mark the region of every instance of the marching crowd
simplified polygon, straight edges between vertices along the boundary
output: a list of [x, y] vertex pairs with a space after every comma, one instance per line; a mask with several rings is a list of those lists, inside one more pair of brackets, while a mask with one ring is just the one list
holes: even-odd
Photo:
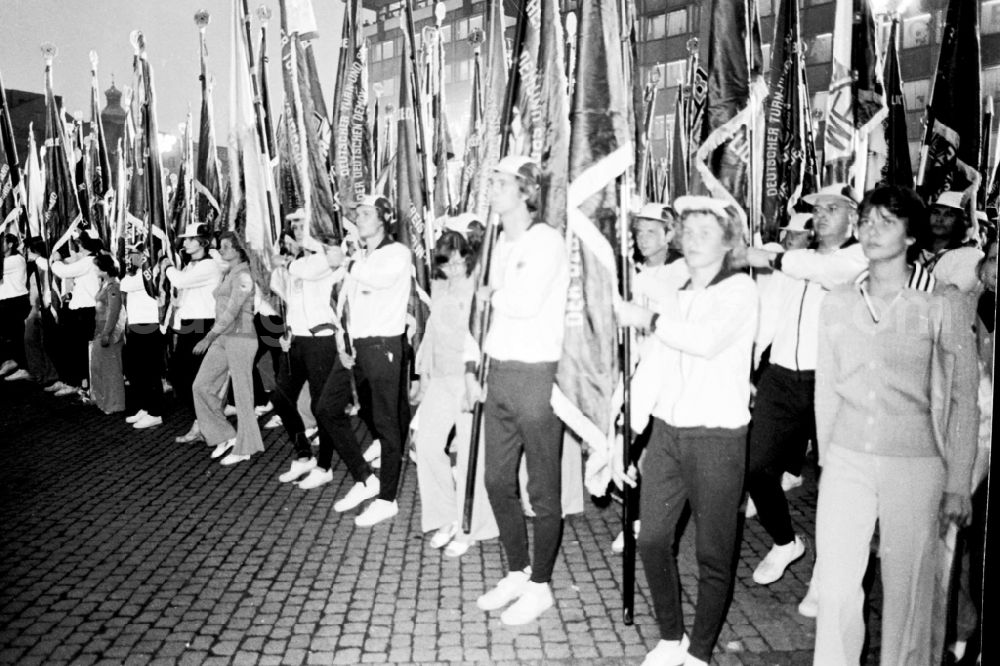
[[[938, 638], [932, 624], [941, 533], [951, 525], [968, 531], [972, 545], [983, 532], [991, 429], [997, 250], [995, 228], [968, 214], [961, 193], [946, 192], [929, 205], [907, 188], [879, 187], [861, 196], [839, 183], [804, 198], [813, 212], [793, 215], [779, 244], [748, 248], [740, 216], [724, 202], [697, 195], [645, 206], [631, 217], [638, 268], [634, 299], [614, 305], [619, 325], [633, 330], [641, 342], [632, 382], [635, 465], [619, 479], [640, 488], [638, 548], [662, 638], [643, 662], [652, 666], [709, 663], [732, 593], [744, 497], [774, 543], [752, 574], [757, 585], [774, 584], [807, 547], [792, 525], [784, 490], [801, 482], [802, 459], [813, 446], [821, 468], [816, 524], [816, 564], [800, 613], [817, 618], [815, 664], [857, 664], [864, 646], [863, 580], [877, 523], [883, 592], [881, 658], [883, 664], [934, 664]], [[540, 169], [528, 158], [506, 157], [494, 168], [490, 205], [502, 224], [486, 288], [473, 279], [484, 227], [470, 214], [447, 219], [437, 238], [425, 333], [414, 351], [406, 338], [413, 288], [411, 249], [393, 239], [393, 207], [384, 196], [362, 197], [353, 212], [360, 248], [348, 255], [337, 237], [304, 234], [305, 218], [294, 216], [267, 285], [256, 284], [243, 241], [232, 231], [213, 239], [203, 224], [191, 224], [181, 237], [185, 265], [145, 266], [145, 247], [129, 247], [125, 267], [85, 232], [68, 260], [47, 257], [43, 242], [7, 236], [0, 296], [1, 372], [7, 381], [35, 380], [57, 396], [81, 396], [108, 414], [126, 411], [126, 378], [135, 412], [126, 419], [137, 430], [162, 426], [165, 383], [196, 418], [177, 443], [204, 441], [223, 465], [237, 465], [264, 450], [258, 417], [274, 412], [267, 425], [284, 425], [292, 449], [290, 467], [278, 480], [312, 490], [332, 481], [335, 452], [355, 482], [333, 508], [344, 513], [369, 502], [353, 520], [363, 527], [394, 517], [402, 463], [412, 419], [422, 527], [433, 546], [456, 558], [477, 541], [500, 536], [509, 573], [476, 602], [510, 626], [530, 623], [554, 604], [550, 583], [563, 529], [563, 426], [549, 403], [562, 350], [570, 263], [562, 233], [536, 219]], [[688, 504], [696, 527], [697, 591], [693, 624], [685, 628], [674, 543], [682, 512]], [[951, 648], [958, 659], [979, 622], [982, 553], [970, 553]], [[471, 407], [485, 403], [471, 530], [460, 529], [470, 445]], [[474, 297], [493, 307], [482, 351], [490, 366], [485, 387], [478, 383], [479, 348], [468, 327]], [[165, 328], [147, 281], [149, 273], [164, 274], [175, 294]], [[379, 453], [362, 450], [350, 421], [355, 408], [378, 443]], [[49, 273], [65, 285], [58, 322], [50, 309]], [[268, 395], [256, 365], [270, 353], [276, 385]], [[529, 544], [526, 512], [534, 528]]]

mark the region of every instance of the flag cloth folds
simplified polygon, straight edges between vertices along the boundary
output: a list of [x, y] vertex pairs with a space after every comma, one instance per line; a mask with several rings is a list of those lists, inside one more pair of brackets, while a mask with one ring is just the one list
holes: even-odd
[[565, 338], [551, 403], [557, 415], [592, 449], [587, 468], [602, 467], [605, 473], [598, 477], [588, 474], [587, 486], [594, 495], [603, 495], [607, 485], [607, 465], [610, 459], [616, 413], [613, 396], [620, 377], [616, 323], [611, 304], [617, 294], [617, 259], [619, 203], [617, 181], [626, 172], [634, 160], [633, 134], [627, 123], [631, 93], [625, 89], [617, 3], [610, 0], [582, 0], [580, 7], [576, 74], [571, 116], [566, 236], [570, 260], [570, 282], [565, 317]]
[[560, 16], [558, 0], [541, 0], [541, 31], [538, 58], [538, 91], [536, 96], [540, 103], [540, 111], [537, 124], [538, 129], [532, 131], [532, 144], [541, 143], [541, 148], [538, 158], [541, 170], [541, 183], [539, 219], [558, 229], [563, 229], [566, 225], [568, 180], [567, 169], [570, 151], [569, 88], [566, 74], [565, 51], [565, 37]]
[[868, 163], [865, 192], [879, 185], [893, 185], [913, 187], [913, 174], [909, 151], [906, 121], [905, 99], [903, 95], [897, 43], [898, 19], [894, 19], [891, 26], [887, 44], [883, 75], [887, 112], [880, 127], [875, 127], [870, 134], [868, 152]]
[[786, 225], [798, 199], [816, 189], [816, 162], [809, 115], [807, 82], [805, 76], [797, 0], [782, 0], [775, 19], [774, 45], [772, 51], [768, 98], [765, 107], [760, 236], [763, 243], [778, 241], [779, 229]]
[[52, 77], [52, 56], [47, 56], [45, 71], [46, 99], [45, 166], [45, 185], [43, 231], [49, 246], [50, 254], [53, 258], [68, 256], [68, 242], [73, 230], [82, 220], [81, 214], [69, 161], [69, 146], [66, 134], [66, 129], [61, 110], [57, 104], [53, 90]]
[[[760, 144], [762, 104], [767, 91], [761, 73], [762, 55], [756, 2], [744, 0], [711, 0], [710, 6], [703, 7], [698, 66], [694, 99], [700, 111], [692, 120], [701, 125], [694, 128], [702, 136], [693, 160], [696, 181], [700, 181], [699, 187], [715, 197], [730, 201], [740, 210], [755, 216], [759, 208], [753, 203], [758, 201], [759, 179], [751, 180], [751, 155], [760, 155], [760, 150], [750, 142]], [[704, 93], [697, 90], [702, 84]]]
[[669, 200], [688, 194], [690, 183], [689, 157], [690, 143], [690, 131], [688, 114], [691, 106], [688, 90], [690, 86], [683, 83], [677, 86], [674, 121], [668, 155], [669, 180], [668, 191]]
[[341, 48], [332, 119], [332, 144], [330, 150], [331, 172], [339, 205], [342, 210], [349, 208], [362, 196], [371, 192], [373, 184], [372, 171], [373, 164], [371, 132], [368, 121], [368, 50], [359, 22], [362, 5], [361, 0], [350, 0], [345, 7]]
[[28, 136], [28, 154], [26, 158], [25, 177], [26, 192], [25, 197], [27, 213], [27, 235], [31, 237], [40, 237], [42, 233], [42, 222], [44, 214], [44, 178], [40, 163], [33, 125], [29, 125]]
[[832, 71], [829, 87], [823, 143], [823, 180], [825, 184], [846, 183], [862, 191], [866, 181], [868, 134], [880, 125], [887, 112], [876, 47], [873, 18], [868, 0], [836, 0], [833, 38]]
[[169, 224], [172, 238], [177, 238], [183, 233], [187, 225], [197, 221], [194, 217], [193, 178], [193, 162], [192, 117], [189, 110], [186, 122], [183, 127], [181, 143], [181, 162], [176, 176], [177, 181], [172, 193], [169, 205]]
[[461, 212], [475, 211], [477, 207], [480, 169], [482, 160], [482, 144], [484, 128], [484, 118], [481, 61], [481, 38], [474, 44], [472, 80], [470, 99], [469, 121], [462, 164], [461, 181], [459, 196], [459, 208]]
[[28, 233], [26, 200], [11, 118], [7, 100], [6, 90], [0, 76], [0, 281], [2, 281], [2, 265], [6, 250], [2, 234], [11, 233], [23, 237]]
[[508, 75], [508, 66], [505, 46], [503, 0], [487, 0], [486, 21], [486, 74], [483, 91], [483, 115], [482, 130], [478, 137], [480, 162], [476, 185], [474, 189], [475, 201], [474, 207], [471, 203], [468, 212], [474, 212], [485, 221], [489, 212], [489, 185], [492, 169], [499, 161], [501, 157], [502, 133], [507, 130], [501, 127]]
[[97, 70], [98, 61], [96, 52], [91, 51], [91, 109], [90, 132], [85, 142], [87, 147], [90, 189], [92, 197], [90, 201], [92, 223], [106, 247], [111, 248], [111, 219], [114, 207], [114, 197], [113, 176], [103, 123], [100, 112]]
[[927, 125], [921, 148], [921, 160], [917, 188], [926, 201], [934, 201], [940, 193], [946, 190], [963, 191], [970, 190], [973, 196], [980, 177], [978, 170], [981, 136], [981, 70], [978, 4], [964, 0], [950, 0], [947, 9], [938, 64], [927, 114]]
[[223, 196], [222, 173], [218, 155], [214, 117], [213, 89], [215, 83], [208, 73], [207, 64], [208, 55], [206, 34], [207, 16], [203, 23], [199, 22], [199, 52], [200, 72], [199, 76], [201, 93], [200, 118], [197, 154], [192, 182], [195, 217], [196, 221], [206, 224], [213, 230], [220, 226], [220, 220], [223, 216], [222, 204]]

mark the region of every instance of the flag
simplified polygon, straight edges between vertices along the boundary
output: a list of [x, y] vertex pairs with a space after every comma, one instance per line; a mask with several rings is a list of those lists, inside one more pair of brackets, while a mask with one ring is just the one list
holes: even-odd
[[220, 226], [220, 218], [224, 215], [222, 207], [223, 189], [214, 122], [214, 110], [213, 97], [214, 81], [208, 72], [207, 63], [208, 54], [206, 33], [209, 17], [207, 12], [198, 12], [195, 16], [195, 22], [199, 29], [199, 50], [201, 102], [197, 157], [193, 174], [191, 195], [194, 201], [195, 220], [205, 224], [213, 230]]
[[330, 148], [331, 172], [340, 208], [349, 208], [362, 196], [371, 192], [373, 183], [371, 133], [368, 121], [368, 50], [359, 23], [361, 0], [350, 0], [345, 8], [343, 33], [333, 113], [332, 129], [333, 140]]
[[682, 84], [677, 87], [675, 102], [675, 113], [668, 159], [669, 171], [669, 199], [673, 199], [688, 194], [690, 181], [689, 160], [689, 150], [691, 146], [688, 113], [690, 105], [688, 91], [689, 86]]
[[450, 214], [454, 203], [451, 191], [448, 164], [454, 153], [447, 117], [445, 102], [445, 87], [443, 74], [445, 65], [443, 41], [440, 36], [440, 24], [435, 31], [425, 30], [423, 45], [426, 64], [425, 86], [426, 92], [424, 99], [429, 108], [423, 117], [430, 119], [430, 137], [427, 141], [430, 146], [433, 165], [433, 214], [435, 218]]
[[797, 202], [803, 195], [815, 190], [815, 150], [812, 143], [811, 122], [809, 115], [807, 82], [805, 76], [797, 0], [782, 0], [775, 19], [773, 48], [771, 58], [769, 93], [765, 107], [760, 235], [763, 243], [777, 241], [780, 228], [786, 225]]
[[114, 192], [113, 179], [106, 139], [100, 112], [97, 70], [98, 60], [96, 52], [90, 51], [91, 65], [91, 109], [90, 132], [86, 142], [89, 165], [89, 180], [92, 197], [90, 201], [91, 211], [91, 221], [105, 245], [110, 248], [111, 236], [110, 218], [112, 213]]
[[516, 113], [512, 124], [514, 136], [511, 147], [511, 153], [528, 155], [539, 162], [543, 146], [544, 128], [541, 115], [542, 105], [539, 96], [539, 51], [541, 35], [542, 0], [526, 0], [524, 6], [526, 25], [517, 63], [519, 78], [517, 96]]
[[483, 115], [482, 130], [478, 138], [480, 149], [480, 161], [475, 190], [475, 204], [469, 210], [485, 220], [489, 212], [489, 183], [492, 169], [501, 158], [502, 133], [507, 130], [501, 126], [507, 84], [508, 66], [505, 48], [503, 0], [487, 0], [486, 17], [486, 76], [483, 92]]
[[833, 37], [832, 70], [828, 94], [823, 144], [823, 180], [826, 184], [845, 183], [863, 191], [866, 180], [868, 134], [881, 124], [887, 112], [876, 47], [873, 18], [868, 0], [836, 0]]
[[[617, 3], [610, 0], [584, 0], [580, 4], [576, 79], [571, 114], [566, 236], [572, 269], [565, 316], [565, 338], [551, 403], [557, 415], [593, 450], [589, 465], [607, 463], [614, 432], [616, 411], [612, 396], [620, 379], [616, 324], [611, 305], [617, 294], [617, 260], [619, 204], [617, 181], [633, 163], [634, 153], [627, 109], [632, 97], [625, 88]], [[587, 479], [592, 494], [603, 495], [607, 482], [593, 484]]]
[[28, 134], [28, 154], [26, 159], [25, 178], [26, 192], [25, 196], [27, 217], [27, 235], [33, 238], [40, 237], [42, 233], [42, 222], [44, 215], [45, 178], [42, 172], [33, 126], [30, 124]]
[[760, 141], [760, 116], [766, 91], [761, 74], [762, 60], [756, 2], [744, 0], [711, 0], [710, 6], [702, 8], [700, 50], [694, 98], [698, 110], [694, 118], [696, 135], [700, 135], [693, 162], [696, 171], [691, 176], [701, 183], [699, 187], [715, 197], [732, 202], [738, 210], [756, 215], [759, 207], [755, 205], [758, 182], [750, 181], [751, 155], [759, 155], [760, 151], [750, 143]]
[[936, 73], [926, 118], [926, 129], [921, 148], [921, 160], [917, 188], [926, 201], [934, 201], [944, 190], [975, 192], [980, 176], [978, 169], [981, 138], [981, 70], [978, 4], [960, 0], [949, 0]]
[[317, 77], [311, 48], [306, 48], [305, 41], [316, 35], [315, 21], [310, 0], [281, 0], [282, 62], [284, 97], [283, 112], [284, 136], [279, 138], [279, 148], [285, 148], [281, 158], [282, 188], [291, 188], [285, 194], [291, 212], [299, 207], [303, 209], [309, 222], [306, 232], [309, 236], [325, 232], [342, 232], [340, 226], [327, 164], [329, 148], [329, 124]]
[[425, 198], [420, 160], [417, 148], [417, 124], [413, 65], [410, 55], [411, 42], [404, 31], [401, 64], [398, 105], [396, 114], [397, 148], [395, 169], [396, 195], [396, 239], [412, 250], [417, 298], [411, 297], [410, 315], [413, 319], [414, 348], [418, 348], [427, 314], [426, 308], [429, 304], [431, 248], [428, 244]]
[[992, 96], [987, 96], [985, 103], [981, 131], [982, 141], [979, 164], [980, 182], [976, 203], [977, 210], [986, 211], [990, 180], [991, 139], [994, 114], [994, 102]]
[[230, 181], [228, 187], [230, 227], [243, 242], [250, 260], [251, 276], [264, 299], [271, 299], [270, 281], [271, 267], [270, 261], [275, 251], [281, 227], [278, 218], [278, 205], [271, 162], [267, 149], [259, 91], [252, 76], [256, 63], [250, 42], [249, 20], [246, 0], [233, 0], [232, 23], [232, 49], [230, 72], [230, 123], [229, 127]]
[[80, 223], [82, 219], [68, 153], [71, 149], [66, 134], [66, 129], [61, 110], [56, 103], [52, 81], [52, 61], [55, 54], [54, 47], [46, 55], [45, 81], [46, 89], [45, 184], [43, 231], [49, 244], [50, 256], [54, 259], [68, 255], [67, 243], [73, 231]]
[[564, 44], [565, 40], [560, 16], [558, 0], [541, 0], [541, 31], [538, 58], [538, 91], [536, 95], [541, 107], [532, 144], [540, 143], [542, 147], [538, 156], [541, 173], [539, 219], [558, 229], [566, 228], [568, 178], [567, 174], [570, 152], [570, 111], [569, 86], [567, 82]]
[[482, 159], [482, 143], [484, 128], [484, 118], [481, 61], [481, 51], [482, 37], [481, 32], [474, 44], [472, 82], [470, 94], [470, 104], [469, 121], [463, 157], [459, 201], [459, 209], [463, 212], [472, 211], [478, 208], [478, 191], [481, 181], [479, 177]]
[[193, 176], [193, 162], [192, 117], [189, 110], [186, 121], [181, 128], [181, 160], [177, 175], [177, 183], [173, 190], [169, 207], [169, 224], [172, 238], [176, 238], [183, 234], [186, 226], [198, 220], [194, 217]]
[[897, 44], [898, 19], [893, 19], [887, 43], [883, 77], [887, 111], [880, 127], [876, 125], [869, 137], [867, 177], [864, 191], [868, 191], [879, 185], [895, 185], [913, 188], [913, 173], [909, 154], [906, 118], [905, 100], [903, 95]]
[[28, 232], [26, 203], [11, 118], [6, 95], [6, 90], [0, 76], [0, 281], [2, 281], [2, 270], [3, 258], [7, 254], [2, 234], [11, 233], [24, 237]]

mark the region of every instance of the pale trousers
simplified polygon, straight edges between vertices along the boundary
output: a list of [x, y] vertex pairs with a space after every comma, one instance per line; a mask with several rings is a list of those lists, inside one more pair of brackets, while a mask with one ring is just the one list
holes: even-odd
[[896, 457], [873, 455], [832, 445], [824, 457], [817, 509], [816, 541], [817, 559], [813, 583], [817, 586], [818, 604], [814, 666], [858, 666], [866, 633], [862, 612], [864, 597], [862, 582], [869, 559], [871, 541], [877, 521], [879, 526], [879, 552], [883, 595], [881, 651], [881, 666], [928, 666], [936, 661], [932, 658], [932, 613], [936, 589], [935, 574], [939, 536], [939, 509], [944, 487], [945, 469], [939, 457]]
[[[471, 414], [462, 410], [465, 390], [464, 376], [431, 377], [419, 409], [419, 426], [416, 433], [417, 471], [421, 505], [421, 525], [424, 532], [437, 529], [457, 521], [461, 523], [464, 505], [471, 432]], [[485, 455], [483, 451], [483, 438], [480, 436], [472, 517], [468, 539], [474, 541], [496, 538], [499, 532], [484, 484]], [[450, 448], [456, 452], [456, 474], [452, 473], [451, 459], [446, 449], [448, 434], [454, 425], [456, 433]]]
[[[262, 452], [264, 448], [254, 408], [252, 374], [253, 363], [258, 344], [256, 337], [228, 336], [223, 335], [214, 340], [205, 354], [193, 385], [193, 400], [199, 427], [209, 445], [215, 445], [235, 437], [236, 442], [231, 452], [237, 455], [246, 455]], [[223, 413], [223, 391], [228, 377], [231, 378], [237, 412], [237, 426], [235, 430]]]

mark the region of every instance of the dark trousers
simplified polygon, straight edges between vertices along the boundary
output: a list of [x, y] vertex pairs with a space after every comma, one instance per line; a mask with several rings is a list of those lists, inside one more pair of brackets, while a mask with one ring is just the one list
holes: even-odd
[[403, 444], [408, 426], [408, 410], [404, 411], [405, 381], [404, 344], [401, 336], [360, 338], [353, 340], [356, 354], [354, 377], [361, 408], [370, 420], [365, 422], [381, 442], [380, 500], [395, 501], [401, 473]]
[[125, 372], [138, 410], [145, 410], [150, 416], [161, 416], [163, 412], [163, 386], [162, 381], [164, 369], [165, 338], [157, 323], [128, 325], [124, 354]]
[[170, 373], [172, 386], [179, 403], [193, 410], [194, 406], [192, 389], [194, 380], [200, 367], [203, 356], [193, 354], [193, 349], [205, 336], [214, 324], [214, 319], [199, 319], [195, 320], [182, 320], [180, 329], [174, 332], [174, 345], [170, 360]]
[[643, 465], [643, 487], [641, 495], [642, 528], [638, 538], [638, 546], [663, 640], [680, 640], [684, 633], [680, 581], [673, 547], [676, 528], [686, 502], [690, 502], [696, 529], [696, 557], [699, 569], [697, 599], [694, 624], [690, 633], [690, 655], [708, 662], [727, 613], [734, 579], [739, 507], [742, 494], [746, 453], [746, 429], [696, 428], [675, 428], [655, 418]]
[[282, 354], [280, 341], [285, 329], [282, 317], [258, 314], [254, 315], [254, 325], [258, 340], [258, 348], [253, 361], [253, 389], [255, 406], [263, 406], [268, 403], [269, 397], [263, 384], [258, 366], [259, 362], [266, 354], [270, 354], [273, 370], [276, 378], [279, 370], [280, 358]]
[[94, 339], [95, 327], [95, 307], [72, 309], [64, 306], [60, 312], [60, 326], [64, 332], [62, 340], [62, 364], [57, 364], [61, 381], [71, 386], [80, 387], [89, 379], [89, 344]]
[[26, 357], [27, 369], [36, 381], [43, 385], [49, 385], [58, 379], [57, 372], [46, 350], [45, 330], [44, 319], [41, 312], [35, 312], [27, 317], [25, 321], [24, 349]]
[[27, 364], [24, 344], [25, 320], [31, 310], [29, 298], [26, 294], [17, 297], [0, 300], [0, 361], [13, 360], [22, 369], [26, 369]]
[[311, 408], [319, 429], [320, 446], [317, 463], [320, 468], [330, 470], [334, 450], [343, 459], [354, 479], [359, 482], [365, 481], [372, 473], [362, 454], [346, 410], [352, 398], [350, 373], [339, 360], [335, 336], [313, 337], [302, 336], [294, 338], [288, 353], [281, 358], [273, 399], [275, 408], [293, 442], [297, 458], [312, 458], [312, 447], [304, 435], [305, 428], [297, 408], [298, 397], [306, 381], [310, 385]]
[[[532, 582], [547, 584], [550, 580], [562, 533], [561, 472], [562, 424], [551, 408], [550, 399], [557, 363], [528, 363], [493, 360], [490, 366], [489, 382], [484, 412], [485, 442], [485, 484], [510, 570], [519, 571], [532, 565]], [[531, 506], [535, 514], [533, 556], [529, 558], [526, 521], [518, 493], [518, 474], [522, 451], [525, 457], [528, 477], [527, 490]]]
[[759, 382], [750, 429], [748, 452], [748, 490], [755, 505], [762, 525], [777, 545], [792, 543], [794, 536], [786, 499], [781, 486], [781, 477], [792, 462], [802, 457], [802, 449], [807, 441], [815, 436], [814, 396], [814, 371], [795, 371], [771, 364], [765, 371]]

